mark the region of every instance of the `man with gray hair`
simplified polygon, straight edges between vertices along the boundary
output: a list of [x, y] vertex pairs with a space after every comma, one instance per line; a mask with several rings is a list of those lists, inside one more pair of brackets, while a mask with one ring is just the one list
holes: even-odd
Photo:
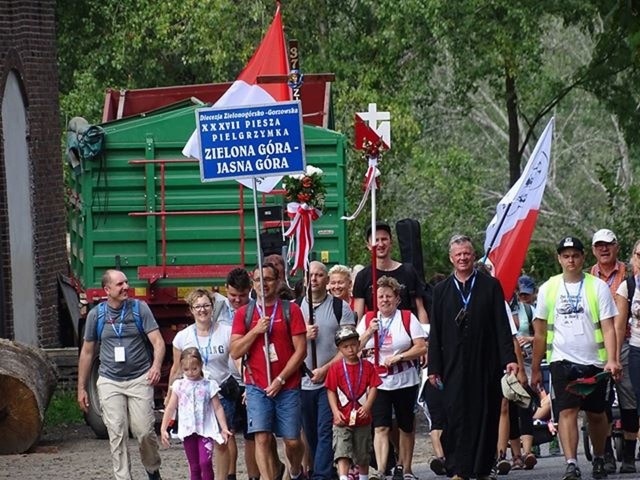
[[[617, 396], [611, 395], [607, 407], [606, 412], [610, 428], [613, 420], [612, 409], [613, 398], [617, 398], [619, 404], [624, 440], [622, 464], [620, 468], [620, 473], [636, 473], [635, 460], [636, 437], [639, 429], [639, 423], [637, 409], [637, 402], [630, 379], [629, 364], [629, 340], [631, 333], [628, 323], [628, 318], [616, 315], [615, 320], [616, 338], [619, 355], [619, 360], [623, 369], [623, 374], [620, 380], [614, 384]], [[606, 283], [615, 299], [620, 286], [625, 282], [628, 273], [633, 277], [633, 272], [627, 272], [627, 265], [618, 259], [619, 245], [615, 233], [608, 229], [600, 229], [592, 236], [592, 251], [597, 262], [591, 268], [590, 273]], [[616, 463], [612, 445], [611, 429], [605, 443], [605, 470], [609, 473], [616, 473]], [[623, 285], [624, 291], [628, 291], [628, 285]]]
[[[303, 427], [313, 462], [312, 480], [330, 480], [332, 476], [333, 454], [332, 444], [333, 434], [333, 416], [329, 403], [324, 380], [331, 364], [340, 357], [335, 342], [335, 334], [340, 326], [354, 325], [354, 315], [346, 302], [329, 294], [327, 288], [329, 277], [326, 265], [317, 261], [312, 261], [309, 266], [309, 277], [313, 317], [312, 323], [307, 295], [303, 298], [300, 304], [307, 327], [307, 355], [305, 361], [307, 371], [312, 375], [303, 377], [301, 399]], [[315, 365], [313, 357], [315, 353]]]
[[495, 447], [497, 443], [501, 401], [501, 378], [504, 370], [516, 374], [518, 370], [511, 331], [508, 320], [502, 288], [497, 280], [475, 269], [475, 251], [470, 238], [463, 235], [454, 235], [449, 242], [449, 257], [454, 269], [453, 274], [435, 286], [430, 318], [431, 326], [428, 357], [429, 381], [435, 387], [443, 391], [447, 422], [444, 433], [445, 441], [443, 445], [446, 459], [446, 470], [458, 480], [474, 477], [483, 480], [489, 479], [495, 462]]

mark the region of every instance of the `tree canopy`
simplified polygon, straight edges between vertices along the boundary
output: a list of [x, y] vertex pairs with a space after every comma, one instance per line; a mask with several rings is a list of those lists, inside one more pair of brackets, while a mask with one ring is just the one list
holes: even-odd
[[[539, 135], [552, 114], [557, 120], [548, 185], [527, 265], [543, 276], [556, 269], [552, 246], [562, 235], [575, 234], [587, 241], [597, 228], [614, 228], [627, 248], [635, 241], [634, 204], [640, 195], [634, 179], [638, 163], [638, 123], [640, 15], [632, 0], [549, 1], [469, 0], [460, 3], [441, 0], [292, 0], [282, 2], [286, 36], [300, 40], [303, 71], [333, 71], [336, 75], [333, 98], [337, 129], [352, 137], [353, 114], [372, 102], [392, 113], [393, 149], [380, 162], [383, 175], [379, 218], [393, 222], [411, 215], [422, 223], [427, 273], [449, 270], [446, 247], [448, 236], [459, 231], [472, 235], [479, 247], [498, 201], [517, 179]], [[245, 65], [276, 10], [274, 1], [236, 2], [231, 0], [164, 2], [148, 0], [62, 0], [56, 3], [62, 118], [80, 114], [95, 122], [99, 121], [104, 88], [136, 88], [233, 80]], [[367, 261], [361, 239], [367, 221], [366, 212], [350, 228], [350, 258], [353, 263]], [[349, 202], [355, 204], [365, 167], [357, 153], [349, 152]]]

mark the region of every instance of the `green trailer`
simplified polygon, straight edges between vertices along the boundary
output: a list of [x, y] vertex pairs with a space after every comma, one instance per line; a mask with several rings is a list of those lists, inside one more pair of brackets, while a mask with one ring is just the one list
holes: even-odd
[[[78, 290], [84, 294], [89, 308], [105, 297], [100, 281], [105, 268], [119, 268], [126, 274], [130, 283], [130, 295], [148, 302], [161, 327], [166, 343], [170, 344], [175, 334], [189, 322], [184, 297], [193, 287], [203, 286], [222, 291], [226, 274], [236, 266], [250, 268], [257, 263], [256, 235], [260, 235], [264, 248], [280, 249], [284, 230], [289, 222], [276, 214], [281, 210], [286, 211], [282, 190], [259, 195], [261, 216], [258, 233], [255, 227], [252, 191], [233, 181], [201, 183], [198, 161], [182, 157], [181, 150], [195, 127], [195, 110], [204, 104], [192, 98], [153, 111], [103, 123], [104, 137], [102, 154], [91, 160], [85, 160], [76, 171], [68, 194], [71, 273]], [[315, 242], [313, 256], [327, 264], [347, 263], [347, 225], [341, 218], [345, 213], [346, 179], [345, 136], [323, 127], [304, 125], [304, 135], [307, 164], [322, 168], [327, 189], [325, 212], [322, 217], [313, 223]], [[165, 362], [162, 384], [157, 393], [157, 398], [164, 396], [170, 364]], [[98, 434], [104, 435], [99, 418], [87, 418]], [[98, 406], [93, 402], [94, 417], [99, 414]], [[82, 319], [77, 332], [82, 337]], [[97, 360], [93, 372], [97, 376]]]

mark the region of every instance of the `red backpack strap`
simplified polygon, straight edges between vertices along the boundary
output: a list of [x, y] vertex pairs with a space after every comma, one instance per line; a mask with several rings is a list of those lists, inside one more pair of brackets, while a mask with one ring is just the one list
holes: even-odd
[[412, 341], [410, 322], [411, 324], [411, 318], [412, 312], [409, 310], [401, 310], [402, 322], [406, 331], [408, 336], [410, 337], [412, 345], [413, 345], [413, 339]]
[[365, 319], [365, 329], [368, 329], [371, 322], [374, 317], [375, 319], [375, 312], [371, 311], [369, 311], [365, 313], [364, 321]]

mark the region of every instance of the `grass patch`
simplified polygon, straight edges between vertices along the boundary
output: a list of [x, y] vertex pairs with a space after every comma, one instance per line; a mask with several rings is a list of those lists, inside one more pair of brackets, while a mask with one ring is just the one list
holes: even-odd
[[52, 427], [60, 425], [64, 425], [75, 424], [84, 422], [84, 417], [77, 403], [77, 397], [75, 392], [70, 390], [56, 390], [45, 413], [44, 427]]

